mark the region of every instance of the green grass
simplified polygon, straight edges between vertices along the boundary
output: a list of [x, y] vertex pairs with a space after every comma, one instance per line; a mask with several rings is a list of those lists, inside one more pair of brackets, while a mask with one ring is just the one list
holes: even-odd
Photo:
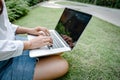
[[[62, 56], [68, 61], [70, 66], [69, 71], [66, 75], [56, 80], [120, 80], [120, 27], [118, 27], [114, 25], [102, 20], [95, 17], [93, 17], [78, 42], [76, 47], [70, 52], [65, 52]], [[44, 26], [50, 29], [56, 28], [55, 27], [62, 13], [63, 9], [55, 9], [40, 7], [35, 7], [37, 8], [33, 8], [28, 15], [16, 21], [15, 24], [22, 25], [20, 26], [34, 27], [40, 25], [40, 26]]]
[[14, 22], [15, 23], [22, 26], [31, 27], [42, 26], [46, 27], [50, 29], [53, 29], [56, 25], [59, 19], [61, 14], [63, 13], [60, 13], [64, 10], [62, 9], [52, 9], [41, 7], [35, 7], [37, 8], [32, 8], [28, 15]]

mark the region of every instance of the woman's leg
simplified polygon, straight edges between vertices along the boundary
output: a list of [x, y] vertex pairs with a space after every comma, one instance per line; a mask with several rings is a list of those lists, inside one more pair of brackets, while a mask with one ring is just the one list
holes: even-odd
[[[50, 79], [55, 79], [58, 78], [62, 76], [68, 71], [68, 64], [67, 61], [59, 55], [63, 53], [61, 53], [55, 56], [48, 56], [48, 57], [44, 57], [39, 59], [39, 62], [38, 61], [35, 68], [35, 72], [34, 72], [34, 80], [50, 80]], [[29, 64], [29, 66], [33, 66], [33, 65], [31, 65], [31, 62], [32, 62], [32, 64], [34, 64], [35, 62], [34, 62], [34, 59], [30, 59], [30, 58], [27, 59], [26, 60], [28, 60], [28, 61], [23, 61], [24, 62], [27, 62], [23, 64], [27, 64], [27, 67], [28, 67], [28, 64]], [[22, 37], [18, 35], [18, 36], [16, 36], [16, 38], [17, 40], [26, 40], [27, 39], [26, 37]], [[29, 59], [33, 61], [30, 61], [28, 60]], [[27, 53], [28, 54], [28, 52]], [[17, 63], [17, 61], [16, 62]], [[27, 72], [25, 71], [25, 72]], [[26, 58], [26, 57], [25, 57]], [[20, 58], [21, 59], [21, 58]], [[23, 59], [22, 59], [23, 60]], [[29, 63], [30, 62], [30, 63]], [[21, 63], [22, 64], [22, 63]], [[19, 66], [19, 65], [18, 65]], [[26, 68], [27, 69], [27, 68]], [[21, 71], [21, 70], [20, 70]], [[23, 70], [24, 71], [24, 70]], [[22, 78], [22, 77], [21, 77]], [[25, 78], [26, 78], [26, 77]], [[29, 80], [30, 80], [30, 79]]]
[[41, 58], [40, 58], [38, 63], [36, 65], [34, 76], [34, 80], [49, 80], [58, 78], [64, 75], [68, 70], [68, 65], [67, 61], [60, 56], [59, 56], [55, 55], [57, 56], [52, 56]]

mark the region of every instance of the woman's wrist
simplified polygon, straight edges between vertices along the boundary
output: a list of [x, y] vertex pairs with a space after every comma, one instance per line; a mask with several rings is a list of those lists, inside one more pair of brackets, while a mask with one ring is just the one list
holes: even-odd
[[24, 41], [24, 50], [28, 50], [32, 48], [31, 47], [32, 43], [29, 41]]

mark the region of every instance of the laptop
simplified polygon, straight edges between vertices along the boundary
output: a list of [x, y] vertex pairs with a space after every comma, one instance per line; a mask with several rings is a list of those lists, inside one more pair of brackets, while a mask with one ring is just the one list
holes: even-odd
[[[51, 47], [45, 46], [37, 49], [31, 50], [30, 51], [30, 57], [38, 57], [51, 55], [55, 55], [61, 53], [61, 52], [70, 51], [74, 48], [76, 44], [82, 33], [86, 27], [90, 20], [92, 16], [92, 15], [82, 12], [72, 9], [68, 8], [65, 8], [56, 26], [54, 30], [50, 30], [50, 34], [53, 40], [53, 45]], [[28, 35], [28, 40], [32, 39], [36, 36]]]

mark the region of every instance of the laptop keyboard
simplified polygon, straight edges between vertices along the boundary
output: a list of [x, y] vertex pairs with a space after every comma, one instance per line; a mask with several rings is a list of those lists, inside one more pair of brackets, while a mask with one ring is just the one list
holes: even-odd
[[53, 48], [60, 48], [65, 46], [61, 43], [61, 42], [56, 36], [53, 32], [50, 32], [51, 36], [53, 40], [53, 44], [51, 48], [55, 49]]

